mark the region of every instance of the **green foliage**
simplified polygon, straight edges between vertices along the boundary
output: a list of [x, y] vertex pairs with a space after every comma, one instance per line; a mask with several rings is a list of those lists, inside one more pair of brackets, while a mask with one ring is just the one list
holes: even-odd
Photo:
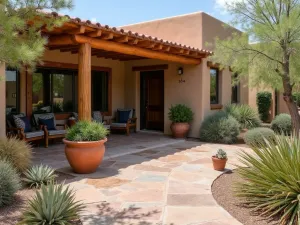
[[47, 186], [42, 185], [41, 190], [37, 192], [35, 197], [29, 201], [29, 207], [24, 211], [22, 220], [19, 224], [30, 225], [28, 224], [36, 225], [40, 224], [49, 225], [69, 225], [73, 222], [79, 219], [79, 214], [84, 208], [83, 204], [75, 201], [75, 193], [69, 189], [69, 186], [65, 187], [62, 184], [56, 185], [52, 183]]
[[261, 120], [265, 122], [268, 120], [269, 116], [269, 111], [271, 106], [272, 98], [272, 94], [269, 92], [258, 92], [256, 97], [257, 107], [258, 105], [258, 110]]
[[0, 160], [5, 160], [11, 163], [19, 172], [23, 172], [24, 171], [30, 166], [31, 162], [32, 154], [32, 150], [30, 146], [24, 141], [18, 139], [12, 138], [6, 139], [6, 138], [0, 140]]
[[293, 93], [293, 97], [292, 95], [294, 101], [295, 101], [298, 107], [300, 107], [300, 92]]
[[52, 107], [53, 112], [56, 113], [63, 112], [63, 106], [62, 102], [53, 102]]
[[200, 130], [200, 140], [207, 142], [232, 144], [236, 142], [237, 141], [237, 137], [239, 134], [239, 128], [240, 126], [237, 120], [233, 117], [227, 113], [223, 111], [220, 111], [206, 117], [203, 121]]
[[12, 202], [13, 198], [13, 196], [21, 187], [21, 183], [20, 178], [15, 168], [8, 162], [0, 160], [0, 207], [2, 207], [8, 205]]
[[275, 139], [276, 144], [271, 142], [252, 147], [253, 152], [244, 152], [240, 153], [240, 161], [242, 165], [238, 166], [238, 171], [244, 181], [236, 183], [235, 191], [245, 202], [257, 212], [270, 217], [275, 216], [281, 218], [280, 224], [288, 225], [294, 225], [299, 224], [300, 208], [300, 203], [299, 199], [300, 191], [300, 172], [300, 140], [297, 138], [278, 135]]
[[245, 143], [250, 146], [254, 146], [258, 145], [262, 143], [266, 140], [270, 141], [270, 142], [274, 141], [275, 135], [274, 131], [268, 128], [262, 127], [258, 127], [260, 128], [255, 128], [250, 130], [245, 134], [244, 139]]
[[216, 158], [221, 159], [227, 159], [227, 153], [223, 150], [221, 149], [220, 148], [215, 156]]
[[261, 122], [258, 115], [256, 111], [249, 106], [244, 104], [230, 104], [226, 106], [225, 105], [224, 111], [232, 116], [239, 122], [241, 130], [242, 129], [249, 129], [257, 127], [261, 125]]
[[54, 182], [54, 181], [57, 176], [55, 173], [54, 169], [46, 165], [40, 165], [38, 166], [34, 166], [31, 168], [25, 171], [24, 174], [25, 178], [23, 180], [28, 186], [36, 188], [40, 188], [43, 185], [47, 185], [52, 182]]
[[178, 105], [172, 106], [169, 110], [169, 111], [168, 115], [170, 120], [175, 123], [188, 123], [192, 121], [193, 119], [193, 113], [191, 109], [185, 105], [181, 104], [176, 104]]
[[107, 135], [109, 131], [103, 126], [103, 124], [95, 122], [83, 121], [79, 121], [73, 126], [67, 130], [66, 139], [70, 141], [76, 141], [74, 142], [85, 141], [98, 141], [104, 139]]
[[282, 133], [286, 135], [290, 135], [292, 131], [292, 125], [291, 116], [288, 114], [284, 114], [284, 113], [276, 116], [271, 123], [271, 129], [275, 131], [275, 132], [280, 134]]
[[[59, 11], [63, 9], [68, 9], [72, 7], [72, 0], [40, 0], [36, 1], [30, 0], [2, 0], [0, 4], [0, 63], [3, 62], [12, 67], [19, 67], [23, 65], [27, 65], [34, 67], [36, 62], [40, 60], [47, 42], [46, 37], [41, 37], [41, 28], [44, 24], [50, 31], [54, 27], [60, 26], [68, 19], [64, 17], [60, 18], [52, 17], [41, 11], [49, 11], [47, 12]], [[34, 21], [29, 27], [28, 25], [28, 21]]]

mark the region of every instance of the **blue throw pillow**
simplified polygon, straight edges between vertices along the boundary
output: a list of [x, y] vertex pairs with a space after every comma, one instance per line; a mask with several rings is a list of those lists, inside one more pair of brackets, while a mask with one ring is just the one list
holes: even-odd
[[129, 111], [118, 111], [118, 123], [127, 123], [127, 121], [128, 121], [131, 110], [127, 110]]
[[56, 130], [55, 124], [54, 122], [54, 118], [44, 119], [39, 118], [39, 121], [41, 125], [47, 126], [47, 130]]
[[24, 132], [31, 132], [31, 127], [29, 119], [25, 116], [22, 117], [14, 116], [14, 122], [17, 128], [21, 128], [24, 129]]

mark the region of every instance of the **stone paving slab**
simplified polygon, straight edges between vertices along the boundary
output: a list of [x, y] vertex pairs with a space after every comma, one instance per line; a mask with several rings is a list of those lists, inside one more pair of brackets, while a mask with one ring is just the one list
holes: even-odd
[[87, 204], [87, 210], [81, 214], [81, 219], [84, 225], [102, 224], [109, 225], [137, 224], [138, 225], [154, 225], [158, 224], [165, 225], [239, 225], [241, 224], [222, 208], [217, 203], [214, 199], [211, 192], [211, 186], [214, 180], [224, 172], [215, 171], [212, 167], [211, 156], [221, 148], [228, 152], [229, 159], [227, 165], [226, 171], [233, 169], [238, 162], [237, 157], [237, 152], [243, 151], [248, 151], [249, 149], [241, 146], [213, 144], [204, 144], [200, 142], [190, 141], [185, 141], [142, 151], [138, 153], [134, 153], [105, 160], [95, 173], [87, 175], [79, 175], [72, 172], [68, 166], [58, 170], [76, 177], [70, 184], [76, 192], [76, 199], [81, 200]]

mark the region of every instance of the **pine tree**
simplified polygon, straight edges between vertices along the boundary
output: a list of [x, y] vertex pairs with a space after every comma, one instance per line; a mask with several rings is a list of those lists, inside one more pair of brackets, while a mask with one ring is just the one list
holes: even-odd
[[242, 76], [249, 76], [250, 85], [255, 86], [263, 84], [282, 91], [286, 103], [292, 118], [293, 128], [299, 136], [300, 124], [300, 119], [297, 106], [292, 97], [293, 91], [295, 87], [300, 86], [300, 12], [300, 0], [239, 0], [227, 4], [227, 9], [233, 17], [232, 25], [240, 28], [244, 33], [234, 33], [231, 38], [224, 40], [216, 39], [214, 55], [211, 60], [221, 63], [224, 66], [230, 66], [232, 70]]
[[43, 54], [47, 41], [47, 37], [42, 35], [42, 30], [45, 29], [50, 30], [63, 24], [68, 19], [64, 17], [57, 17], [49, 16], [51, 12], [58, 12], [59, 10], [72, 8], [72, 0], [0, 0], [0, 63], [4, 63], [9, 66], [18, 68], [25, 65], [25, 66], [34, 67], [40, 60]]

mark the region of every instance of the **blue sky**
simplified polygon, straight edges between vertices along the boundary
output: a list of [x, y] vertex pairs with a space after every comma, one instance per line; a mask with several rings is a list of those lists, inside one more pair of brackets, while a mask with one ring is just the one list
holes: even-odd
[[88, 19], [103, 24], [107, 24], [111, 26], [119, 26], [157, 19], [189, 13], [200, 11], [204, 11], [221, 20], [226, 22], [230, 19], [229, 15], [225, 13], [223, 6], [226, 1], [235, 1], [233, 0], [109, 0], [73, 0], [75, 5], [74, 9], [70, 11], [65, 11], [61, 12], [71, 16], [78, 17], [82, 19]]

